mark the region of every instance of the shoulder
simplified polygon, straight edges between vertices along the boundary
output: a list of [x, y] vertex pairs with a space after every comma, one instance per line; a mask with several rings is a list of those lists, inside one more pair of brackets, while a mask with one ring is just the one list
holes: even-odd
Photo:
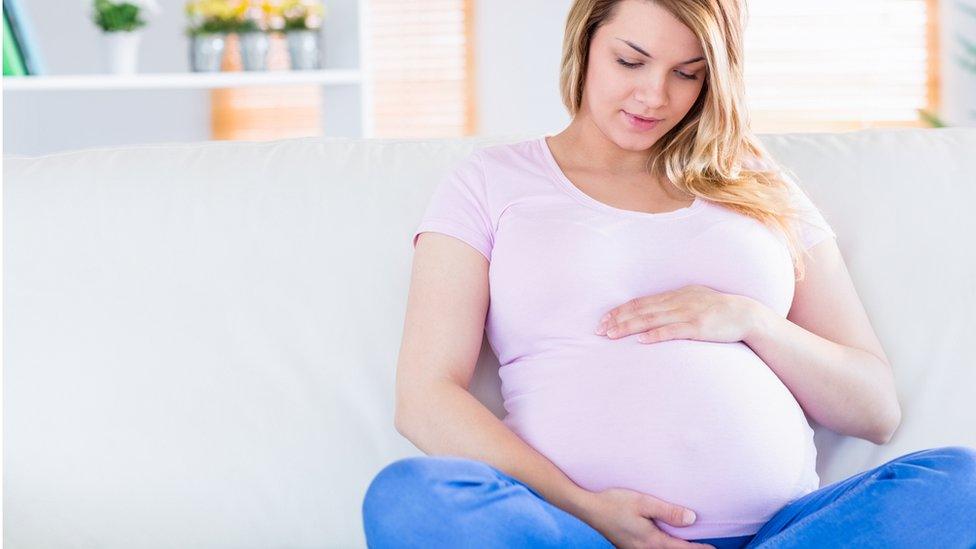
[[529, 139], [483, 147], [480, 152], [489, 183], [492, 187], [500, 187], [500, 191], [505, 192], [519, 193], [528, 191], [535, 192], [551, 187], [552, 170], [542, 144], [542, 137]]
[[515, 142], [478, 146], [457, 160], [435, 192], [435, 197], [450, 197], [455, 200], [463, 198], [478, 203], [481, 208], [490, 213], [496, 212], [515, 195], [519, 193], [527, 187], [526, 182], [537, 169], [538, 160], [533, 157], [533, 140], [525, 140]]
[[469, 185], [486, 186], [489, 179], [497, 182], [497, 178], [489, 178], [488, 173], [496, 173], [500, 170], [513, 167], [524, 167], [525, 163], [531, 159], [532, 141], [521, 141], [514, 143], [493, 144], [475, 148], [455, 162], [448, 178]]
[[481, 157], [486, 166], [509, 166], [538, 160], [539, 144], [539, 138], [533, 138], [514, 142], [489, 145], [480, 148], [477, 152]]

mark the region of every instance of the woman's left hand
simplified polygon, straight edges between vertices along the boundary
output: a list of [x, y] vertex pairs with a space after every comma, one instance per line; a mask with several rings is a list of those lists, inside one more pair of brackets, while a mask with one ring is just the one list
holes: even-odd
[[638, 333], [638, 342], [649, 343], [674, 339], [688, 339], [719, 342], [736, 342], [744, 340], [754, 327], [758, 302], [742, 295], [725, 294], [702, 285], [689, 285], [676, 290], [633, 299], [613, 309], [602, 320], [595, 333], [615, 339]]

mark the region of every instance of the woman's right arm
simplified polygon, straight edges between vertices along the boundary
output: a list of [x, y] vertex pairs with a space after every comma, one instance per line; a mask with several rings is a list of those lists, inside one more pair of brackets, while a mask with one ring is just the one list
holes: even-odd
[[550, 503], [576, 516], [581, 516], [591, 493], [578, 486], [550, 461], [522, 440], [467, 390], [481, 349], [489, 298], [488, 260], [473, 248], [450, 236], [425, 231], [419, 237], [415, 248], [403, 335], [396, 372], [396, 429], [427, 455], [452, 455], [471, 458], [487, 463], [536, 489]]
[[488, 260], [474, 248], [451, 236], [434, 232], [422, 232], [416, 243], [402, 341], [397, 364], [395, 425], [397, 430], [428, 455], [454, 455], [484, 462], [532, 487], [550, 503], [590, 524], [618, 547], [662, 547], [680, 549], [711, 546], [686, 542], [661, 531], [652, 520], [656, 518], [675, 526], [686, 526], [683, 516], [685, 508], [629, 489], [613, 488], [594, 493], [578, 486], [547, 458], [523, 441], [468, 391], [480, 352], [489, 302]]

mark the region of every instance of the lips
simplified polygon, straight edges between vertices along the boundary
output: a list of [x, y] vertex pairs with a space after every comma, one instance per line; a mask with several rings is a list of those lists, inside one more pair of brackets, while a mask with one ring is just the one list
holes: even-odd
[[628, 112], [627, 114], [629, 114], [634, 117], [638, 119], [650, 122], [653, 121], [658, 121], [662, 119], [654, 118], [647, 118], [636, 115]]

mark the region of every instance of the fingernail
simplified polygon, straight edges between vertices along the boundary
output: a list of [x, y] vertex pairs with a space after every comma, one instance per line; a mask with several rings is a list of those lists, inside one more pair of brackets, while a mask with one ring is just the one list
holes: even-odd
[[602, 335], [606, 333], [607, 323], [605, 322], [601, 322], [596, 329], [595, 333], [598, 335]]
[[608, 313], [601, 318], [601, 323], [606, 323], [610, 318], [610, 313]]
[[696, 517], [695, 513], [693, 511], [686, 509], [683, 514], [684, 524], [689, 525], [695, 521]]

